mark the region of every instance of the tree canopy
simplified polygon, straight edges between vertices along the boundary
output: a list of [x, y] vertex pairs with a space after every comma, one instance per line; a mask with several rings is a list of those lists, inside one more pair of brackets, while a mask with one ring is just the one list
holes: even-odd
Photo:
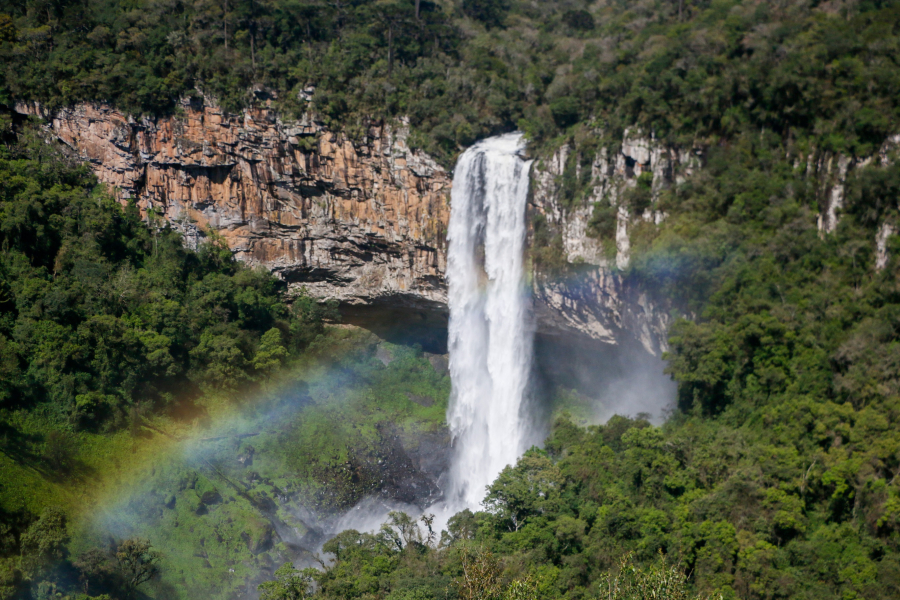
[[135, 115], [171, 112], [180, 96], [203, 93], [234, 112], [274, 92], [287, 116], [310, 108], [331, 126], [357, 134], [366, 120], [408, 116], [413, 129], [412, 143], [449, 162], [459, 149], [486, 135], [521, 127], [534, 141], [549, 140], [573, 127], [598, 127], [614, 133], [635, 125], [667, 141], [712, 143], [744, 130], [776, 132], [783, 140], [812, 139], [821, 147], [862, 156], [871, 154], [899, 125], [900, 7], [890, 1], [758, 3], [747, 0], [612, 0], [608, 2], [465, 0], [355, 0], [343, 3], [312, 0], [29, 0], [10, 5], [0, 17], [0, 101], [37, 100], [52, 109], [82, 101], [107, 101]]

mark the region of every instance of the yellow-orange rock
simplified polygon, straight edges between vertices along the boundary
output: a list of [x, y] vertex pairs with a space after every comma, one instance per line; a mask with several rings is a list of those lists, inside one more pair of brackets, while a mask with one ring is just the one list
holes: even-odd
[[57, 137], [90, 163], [100, 182], [106, 183], [122, 202], [134, 197], [144, 214], [155, 211], [184, 233], [187, 245], [196, 245], [210, 227], [225, 238], [239, 260], [270, 269], [292, 285], [303, 285], [315, 296], [360, 304], [387, 297], [427, 303], [445, 303], [445, 234], [449, 216], [450, 176], [433, 159], [406, 146], [406, 127], [371, 126], [362, 140], [352, 140], [307, 118], [292, 122], [282, 121], [274, 111], [265, 107], [246, 110], [233, 116], [203, 102], [183, 100], [176, 116], [137, 120], [102, 104], [83, 104], [46, 115], [38, 105], [18, 104], [18, 112], [44, 116]]

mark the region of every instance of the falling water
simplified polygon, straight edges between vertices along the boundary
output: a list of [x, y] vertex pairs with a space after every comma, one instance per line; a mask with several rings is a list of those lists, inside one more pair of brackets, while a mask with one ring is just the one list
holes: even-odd
[[522, 159], [522, 134], [508, 134], [481, 141], [463, 153], [457, 164], [452, 186], [447, 275], [450, 313], [449, 334], [450, 370], [453, 390], [448, 416], [456, 453], [450, 476], [447, 502], [457, 508], [478, 507], [485, 494], [485, 489], [506, 465], [514, 463], [524, 450], [528, 439], [528, 420], [523, 408], [531, 362], [533, 334], [529, 318], [529, 301], [523, 275], [525, 232], [525, 210], [530, 162]]

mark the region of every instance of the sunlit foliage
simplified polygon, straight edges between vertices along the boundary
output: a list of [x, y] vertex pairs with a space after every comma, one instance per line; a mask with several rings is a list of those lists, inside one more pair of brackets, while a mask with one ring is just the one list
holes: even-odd
[[669, 142], [715, 141], [745, 130], [776, 132], [782, 139], [813, 138], [821, 147], [868, 156], [898, 125], [898, 22], [900, 11], [895, 3], [880, 0], [820, 2], [805, 0], [773, 3], [742, 0], [614, 0], [609, 2], [470, 0], [359, 0], [338, 3], [313, 0], [64, 0], [11, 3], [0, 17], [0, 101], [38, 100], [51, 109], [84, 100], [107, 101], [135, 114], [171, 112], [182, 95], [204, 93], [233, 111], [270, 96], [260, 85], [273, 89], [285, 114], [298, 114], [310, 100], [318, 117], [357, 136], [371, 118], [409, 116], [414, 132], [412, 141], [446, 160], [481, 136], [520, 127], [536, 140], [550, 139], [574, 127], [599, 127], [615, 133], [636, 125]]

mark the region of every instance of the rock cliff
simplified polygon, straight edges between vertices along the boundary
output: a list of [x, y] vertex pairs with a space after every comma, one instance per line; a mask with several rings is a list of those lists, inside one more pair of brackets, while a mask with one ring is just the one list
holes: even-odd
[[[630, 262], [630, 231], [642, 221], [660, 224], [667, 214], [653, 208], [653, 203], [641, 214], [635, 214], [627, 204], [625, 192], [636, 187], [642, 176], [654, 201], [663, 189], [679, 184], [703, 166], [706, 149], [670, 146], [633, 129], [624, 131], [622, 139], [585, 151], [565, 142], [551, 156], [536, 162], [532, 172], [533, 177], [531, 210], [543, 217], [554, 232], [558, 233], [559, 251], [568, 264], [578, 266], [569, 277], [544, 281], [535, 286], [538, 311], [542, 325], [559, 331], [574, 330], [588, 333], [594, 339], [614, 343], [628, 337], [635, 339], [649, 352], [657, 354], [666, 349], [666, 332], [669, 326], [669, 307], [655, 305], [644, 290], [630, 288], [611, 266], [624, 270]], [[900, 147], [900, 134], [888, 138], [874, 156], [859, 158], [813, 149], [797, 158], [795, 166], [812, 184], [818, 203], [817, 227], [822, 236], [834, 233], [843, 209], [846, 183], [852, 172], [874, 162], [884, 164], [895, 157]], [[882, 223], [877, 235], [875, 269], [882, 269], [888, 261], [887, 238], [894, 234], [893, 224]], [[597, 203], [608, 205], [614, 214], [614, 226], [608, 227], [605, 236], [590, 228]], [[596, 140], [608, 139], [602, 131], [596, 131]]]
[[[89, 162], [100, 181], [107, 184], [120, 200], [134, 199], [146, 216], [163, 218], [185, 234], [186, 244], [194, 246], [212, 229], [224, 238], [240, 260], [270, 269], [292, 286], [306, 288], [314, 297], [335, 299], [347, 305], [380, 304], [391, 308], [398, 319], [397, 304], [441, 311], [446, 307], [445, 264], [445, 234], [449, 216], [450, 174], [428, 156], [407, 147], [407, 128], [373, 123], [362, 139], [352, 140], [307, 117], [297, 121], [284, 121], [266, 103], [237, 115], [226, 114], [211, 102], [185, 99], [174, 116], [135, 119], [103, 104], [84, 104], [50, 114], [37, 105], [18, 104], [17, 112], [42, 116], [55, 136]], [[597, 268], [563, 281], [535, 278], [535, 299], [540, 331], [552, 334], [577, 333], [609, 344], [635, 338], [655, 354], [663, 348], [667, 321], [642, 295], [626, 288], [618, 275], [603, 262], [597, 242], [585, 234], [591, 203], [570, 211], [561, 207], [554, 184], [567, 158], [565, 146], [543, 168], [535, 167], [533, 205], [564, 228], [568, 260], [592, 263]], [[634, 177], [635, 173], [627, 148], [622, 154], [597, 156], [594, 166], [599, 195]], [[627, 229], [623, 217], [621, 249], [627, 261]], [[648, 162], [638, 154], [637, 174]]]
[[[259, 93], [257, 106], [238, 115], [224, 113], [210, 100], [184, 99], [173, 117], [135, 119], [103, 104], [84, 104], [50, 114], [37, 105], [17, 104], [17, 112], [42, 116], [54, 134], [90, 164], [101, 182], [106, 183], [122, 201], [133, 198], [150, 219], [161, 217], [183, 232], [189, 246], [213, 230], [224, 238], [240, 260], [270, 269], [292, 286], [303, 286], [315, 297], [336, 299], [347, 305], [389, 305], [398, 319], [397, 306], [445, 309], [446, 226], [449, 220], [450, 174], [427, 155], [407, 147], [407, 126], [372, 123], [358, 140], [329, 130], [308, 116], [291, 122], [278, 117], [265, 93]], [[630, 261], [630, 230], [641, 221], [660, 223], [667, 215], [650, 207], [638, 216], [626, 204], [623, 194], [643, 180], [654, 198], [661, 190], [684, 180], [703, 165], [704, 149], [668, 146], [636, 130], [626, 130], [622, 138], [585, 151], [567, 143], [533, 165], [530, 212], [542, 216], [559, 237], [559, 251], [567, 263], [579, 266], [563, 278], [535, 277], [535, 308], [541, 332], [555, 334], [575, 332], [606, 343], [617, 343], [628, 337], [656, 355], [665, 349], [669, 309], [654, 305], [643, 291], [630, 288], [617, 273]], [[860, 159], [812, 150], [796, 163], [814, 183], [820, 206], [818, 225], [823, 236], [833, 231], [839, 221], [848, 173], [873, 161], [886, 162], [900, 147], [900, 136], [893, 136], [874, 156]], [[596, 203], [608, 204], [614, 220], [603, 235], [590, 229]], [[875, 269], [886, 264], [890, 224], [879, 230]], [[565, 188], [576, 181], [577, 195]], [[598, 130], [597, 140], [608, 139]]]
[[[541, 323], [550, 324], [558, 331], [573, 330], [587, 332], [594, 339], [611, 343], [629, 338], [640, 343], [648, 352], [658, 355], [666, 349], [666, 333], [670, 324], [668, 308], [656, 306], [644, 291], [627, 285], [617, 271], [627, 267], [630, 259], [629, 229], [639, 220], [661, 222], [666, 214], [649, 208], [641, 215], [632, 215], [623, 199], [624, 192], [635, 186], [642, 175], [648, 178], [654, 196], [663, 188], [681, 182], [702, 165], [703, 153], [701, 148], [686, 149], [662, 145], [652, 138], [627, 129], [620, 144], [606, 144], [585, 157], [569, 144], [563, 144], [549, 157], [536, 163], [533, 169], [532, 210], [544, 217], [551, 228], [559, 234], [559, 250], [567, 263], [579, 266], [564, 278], [545, 278], [536, 288], [537, 308]], [[595, 204], [602, 201], [609, 204], [615, 215], [615, 223], [608, 240], [589, 230]], [[581, 189], [575, 198], [567, 197], [566, 178], [576, 181]], [[603, 132], [597, 131], [597, 139], [604, 139]]]
[[100, 181], [109, 185], [122, 201], [133, 197], [145, 214], [159, 215], [183, 232], [190, 246], [211, 229], [222, 235], [240, 260], [270, 269], [292, 286], [303, 285], [316, 297], [333, 298], [346, 303], [367, 303], [382, 298], [428, 305], [444, 303], [445, 230], [449, 217], [450, 175], [429, 157], [406, 146], [406, 128], [374, 123], [358, 141], [330, 131], [309, 118], [287, 123], [265, 104], [234, 116], [223, 112], [210, 102], [183, 100], [176, 116], [136, 120], [105, 105], [86, 104], [48, 114], [35, 105], [18, 104], [17, 112], [43, 116], [55, 135], [89, 162]]

